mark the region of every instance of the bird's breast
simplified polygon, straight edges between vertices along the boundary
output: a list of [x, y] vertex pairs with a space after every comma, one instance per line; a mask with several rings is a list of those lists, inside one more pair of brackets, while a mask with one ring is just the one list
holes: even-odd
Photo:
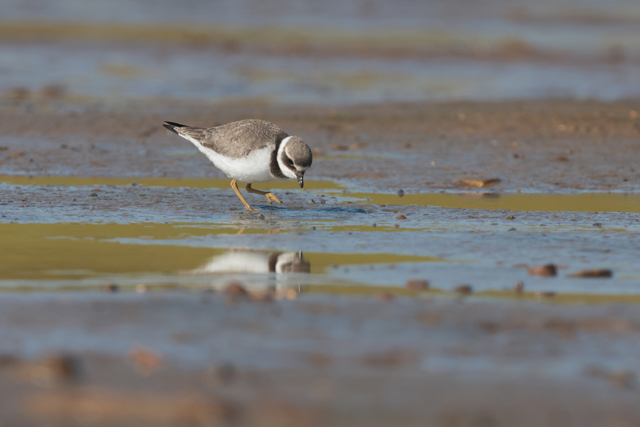
[[265, 182], [274, 179], [270, 173], [270, 167], [271, 149], [267, 148], [260, 149], [250, 153], [246, 156], [237, 158], [232, 158], [221, 155], [210, 149], [203, 147], [200, 149], [209, 159], [213, 164], [230, 178], [238, 180], [245, 183], [252, 183]]

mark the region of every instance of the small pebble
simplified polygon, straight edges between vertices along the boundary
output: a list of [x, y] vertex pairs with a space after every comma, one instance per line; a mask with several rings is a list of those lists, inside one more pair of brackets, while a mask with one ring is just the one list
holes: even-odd
[[392, 293], [384, 291], [379, 294], [378, 293], [378, 298], [380, 301], [387, 302], [392, 302], [395, 298], [395, 297]]
[[374, 222], [372, 225], [373, 228], [376, 228], [377, 226], [376, 222], [375, 224]]
[[459, 285], [454, 288], [454, 291], [462, 295], [468, 295], [472, 293], [473, 291], [473, 289], [471, 285], [463, 284], [464, 285]]
[[555, 297], [556, 293], [557, 292], [551, 291], [536, 291], [538, 292], [534, 292], [534, 296], [535, 296], [538, 298], [550, 298]]
[[405, 194], [405, 192], [401, 189], [400, 188], [397, 192], [398, 197], [403, 197]]
[[129, 351], [128, 355], [130, 359], [139, 373], [146, 376], [157, 370], [165, 363], [162, 355], [154, 350], [147, 348], [138, 346], [134, 346]]
[[609, 278], [613, 277], [613, 272], [609, 269], [594, 269], [592, 270], [583, 270], [570, 275], [568, 277], [579, 278]]
[[258, 290], [260, 291], [255, 291], [250, 293], [250, 296], [252, 301], [268, 303], [273, 302], [274, 296], [274, 292], [273, 292], [269, 290]]
[[8, 94], [11, 100], [22, 100], [30, 96], [30, 90], [25, 87], [13, 87], [8, 90]]
[[429, 281], [425, 280], [415, 279], [409, 279], [411, 280], [407, 280], [406, 285], [407, 288], [413, 290], [419, 291], [423, 291], [429, 289], [430, 284]]
[[288, 299], [293, 301], [293, 300], [297, 299], [298, 294], [296, 290], [292, 288], [287, 288], [289, 289], [284, 289], [276, 291], [275, 296], [276, 299]]
[[515, 285], [514, 288], [515, 292], [519, 294], [523, 293], [524, 289], [524, 284], [522, 281], [518, 281]]
[[400, 214], [401, 215], [398, 215], [394, 218], [398, 220], [404, 220], [408, 218], [404, 215]]
[[546, 264], [548, 265], [536, 266], [530, 267], [528, 270], [530, 275], [539, 276], [551, 277], [557, 275], [557, 266], [554, 264]]
[[508, 220], [514, 220], [515, 218], [515, 216], [514, 215], [510, 215], [505, 218]]
[[634, 382], [635, 384], [636, 377], [635, 373], [631, 371], [618, 371], [616, 372], [611, 372], [608, 377], [609, 380], [614, 387], [621, 389], [628, 389], [633, 388]]
[[223, 291], [226, 295], [235, 297], [248, 295], [248, 292], [240, 282], [230, 282], [224, 287]]
[[119, 286], [115, 284], [106, 284], [101, 286], [101, 291], [104, 292], [114, 293], [119, 291]]
[[212, 369], [211, 372], [213, 378], [217, 382], [219, 382], [225, 385], [231, 383], [235, 377], [236, 373], [236, 369], [232, 364], [228, 363], [224, 363], [217, 366]]
[[367, 147], [367, 144], [365, 143], [353, 143], [355, 144], [350, 144], [348, 147], [349, 150], [359, 150], [363, 149]]
[[29, 375], [31, 380], [34, 385], [42, 387], [50, 387], [57, 384], [77, 380], [81, 372], [81, 365], [80, 360], [73, 356], [67, 355], [61, 355], [57, 356], [49, 356], [37, 362], [29, 371]]
[[65, 95], [66, 89], [64, 85], [58, 84], [49, 84], [44, 86], [40, 90], [40, 94], [47, 98], [59, 98]]

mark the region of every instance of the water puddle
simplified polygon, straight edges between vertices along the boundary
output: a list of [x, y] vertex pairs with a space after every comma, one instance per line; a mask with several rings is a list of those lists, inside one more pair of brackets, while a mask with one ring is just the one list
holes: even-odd
[[[533, 299], [552, 302], [578, 302], [593, 303], [623, 300], [631, 302], [640, 298], [636, 277], [640, 274], [633, 257], [633, 242], [622, 238], [599, 241], [600, 253], [589, 253], [595, 243], [587, 238], [585, 250], [574, 234], [552, 241], [543, 236], [527, 236], [525, 246], [518, 246], [519, 237], [497, 235], [441, 233], [437, 235], [411, 230], [382, 233], [376, 231], [340, 232], [296, 231], [268, 235], [270, 230], [262, 228], [238, 228], [231, 224], [20, 224], [0, 223], [0, 291], [31, 291], [96, 290], [107, 284], [115, 284], [124, 289], [168, 289], [221, 289], [232, 280], [240, 281], [249, 289], [292, 289], [297, 292], [370, 295], [388, 292], [394, 295], [459, 297], [456, 290], [461, 283], [472, 283], [473, 295], [500, 298]], [[516, 261], [554, 259], [559, 265], [560, 272], [555, 279], [532, 277]], [[575, 279], [570, 275], [585, 264], [591, 265], [589, 255], [615, 269], [615, 278]], [[428, 281], [430, 285], [421, 290], [406, 284], [415, 279]], [[526, 280], [526, 292], [518, 294], [513, 291], [513, 283]], [[564, 249], [568, 243], [574, 247], [573, 253]], [[610, 247], [618, 247], [621, 251], [611, 252]], [[506, 250], [515, 243], [517, 250]]]
[[[124, 283], [146, 281], [151, 276], [151, 282], [179, 281], [189, 283], [189, 276], [196, 277], [259, 273], [305, 273], [321, 276], [341, 266], [442, 262], [448, 261], [437, 257], [403, 255], [387, 253], [339, 253], [301, 252], [199, 247], [184, 245], [173, 245], [165, 243], [197, 238], [203, 236], [211, 237], [222, 234], [237, 234], [235, 229], [191, 226], [188, 228], [165, 224], [0, 224], [0, 257], [3, 261], [0, 271], [0, 287], [14, 281], [81, 281], [85, 279], [113, 279]], [[310, 282], [333, 282], [330, 278], [313, 277]], [[217, 277], [221, 283], [228, 281], [228, 277]], [[258, 277], [258, 283], [265, 284], [265, 277]], [[167, 276], [163, 279], [158, 279], [159, 274]], [[127, 244], [121, 241], [137, 242]], [[204, 283], [197, 278], [196, 283]]]
[[[344, 184], [329, 180], [308, 179], [305, 183], [305, 190], [323, 190], [333, 197], [364, 203], [378, 205], [402, 205], [433, 206], [447, 208], [528, 211], [571, 212], [615, 212], [640, 213], [640, 195], [625, 193], [604, 193], [550, 194], [528, 193], [505, 194], [484, 192], [472, 193], [432, 193], [406, 194], [400, 198], [397, 194], [357, 191]], [[184, 178], [150, 177], [134, 178], [100, 177], [0, 175], [0, 183], [13, 185], [93, 187], [102, 186], [128, 186], [209, 189], [228, 189], [230, 180], [217, 178]], [[299, 190], [297, 183], [291, 180], [254, 184], [254, 188], [285, 190]]]
[[[219, 189], [229, 189], [231, 180], [224, 178], [178, 178], [156, 177], [127, 178], [109, 177], [52, 176], [4, 175], [0, 177], [0, 183], [15, 185], [58, 186], [134, 186], [180, 188], [182, 187], [200, 189], [214, 188]], [[312, 190], [339, 190], [347, 188], [337, 183], [329, 180], [314, 180], [305, 181], [305, 189]], [[290, 179], [286, 181], [272, 181], [267, 184], [254, 184], [254, 188], [267, 187], [271, 189], [299, 189], [298, 184]]]
[[[400, 295], [422, 294], [406, 287], [409, 280], [422, 279], [430, 281], [429, 294], [455, 295], [456, 286], [467, 283], [473, 285], [474, 294], [501, 297], [511, 295], [514, 284], [524, 280], [531, 298], [551, 291], [559, 302], [567, 295], [640, 295], [636, 239], [640, 196], [616, 193], [540, 194], [455, 193], [392, 194], [351, 191], [335, 181], [309, 180], [310, 191], [290, 191], [283, 206], [257, 205], [261, 212], [247, 213], [240, 208], [225, 179], [210, 179], [2, 176], [4, 192], [0, 205], [0, 290], [33, 290], [96, 289], [108, 282], [126, 289], [142, 284], [149, 288], [222, 288], [231, 280], [238, 280], [251, 288], [296, 288], [296, 292], [373, 293], [388, 289]], [[559, 264], [557, 278], [530, 277], [527, 267], [551, 262]], [[614, 278], [574, 279], [570, 275], [589, 268], [606, 268], [614, 270]], [[294, 189], [296, 182], [276, 182], [275, 188]], [[496, 210], [523, 211], [513, 216]]]
[[402, 198], [394, 194], [368, 193], [355, 192], [347, 194], [362, 203], [400, 205], [436, 206], [447, 208], [504, 210], [527, 211], [543, 211], [558, 212], [562, 211], [581, 212], [617, 212], [640, 213], [640, 195], [635, 194], [613, 193], [550, 194], [527, 194], [523, 193], [502, 195], [494, 193], [437, 193], [405, 194]]
[[[123, 99], [186, 98], [217, 102], [308, 103], [329, 105], [392, 101], [412, 101], [466, 99], [524, 99], [548, 96], [611, 99], [638, 96], [638, 87], [633, 76], [638, 74], [638, 35], [615, 24], [597, 32], [592, 25], [577, 26], [574, 22], [562, 28], [542, 24], [503, 22], [505, 12], [491, 18], [451, 20], [437, 11], [411, 13], [390, 26], [386, 8], [381, 7], [385, 16], [375, 25], [368, 19], [353, 17], [337, 27], [325, 25], [344, 19], [344, 10], [334, 11], [337, 15], [317, 21], [318, 16], [301, 18], [299, 27], [292, 27], [290, 22], [246, 27], [245, 19], [230, 27], [228, 21], [194, 25], [201, 17], [184, 18], [188, 26], [167, 26], [184, 11], [177, 11], [156, 22], [100, 23], [95, 19], [85, 22], [53, 22], [48, 16], [44, 22], [5, 20], [0, 28], [0, 38], [6, 41], [0, 48], [0, 56], [4, 58], [3, 79], [6, 86], [40, 87], [54, 81], [66, 86], [70, 95], [96, 98], [118, 102]], [[416, 16], [435, 18], [427, 28], [423, 20], [416, 22]], [[26, 40], [47, 40], [52, 43], [19, 43]], [[210, 72], [213, 66], [217, 71], [214, 79]], [[218, 7], [210, 16], [218, 16]]]

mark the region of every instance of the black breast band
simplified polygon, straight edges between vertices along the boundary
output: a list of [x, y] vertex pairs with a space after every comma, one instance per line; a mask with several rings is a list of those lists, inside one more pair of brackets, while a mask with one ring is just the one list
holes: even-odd
[[273, 177], [278, 178], [286, 178], [278, 164], [277, 157], [280, 146], [282, 142], [288, 135], [283, 135], [285, 136], [279, 137], [276, 141], [274, 150], [271, 154], [270, 165], [270, 173]]

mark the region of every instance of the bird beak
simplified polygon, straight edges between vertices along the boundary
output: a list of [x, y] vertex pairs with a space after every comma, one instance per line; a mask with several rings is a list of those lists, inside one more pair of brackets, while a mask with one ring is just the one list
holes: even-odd
[[303, 188], [304, 184], [303, 177], [303, 173], [301, 173], [297, 175], [297, 177], [300, 188]]

